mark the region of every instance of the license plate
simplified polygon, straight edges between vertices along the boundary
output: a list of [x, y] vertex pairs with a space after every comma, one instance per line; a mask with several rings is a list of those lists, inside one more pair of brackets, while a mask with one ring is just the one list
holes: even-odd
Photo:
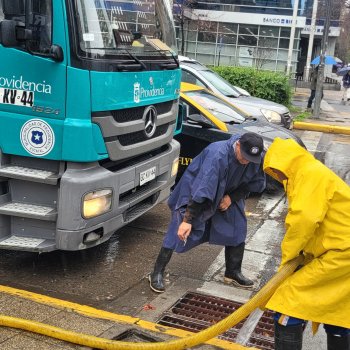
[[147, 170], [140, 173], [140, 186], [154, 179], [155, 179], [156, 175], [156, 167], [151, 167], [153, 168], [147, 169]]
[[34, 103], [34, 92], [30, 91], [13, 89], [1, 88], [0, 89], [0, 103], [3, 104], [17, 105], [18, 106], [32, 107]]

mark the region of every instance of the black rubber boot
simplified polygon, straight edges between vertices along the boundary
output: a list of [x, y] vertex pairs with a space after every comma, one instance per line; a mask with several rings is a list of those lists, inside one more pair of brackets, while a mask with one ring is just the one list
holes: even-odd
[[350, 335], [341, 336], [337, 336], [329, 333], [327, 333], [327, 350], [350, 350]]
[[225, 246], [225, 257], [226, 269], [224, 278], [224, 282], [228, 284], [232, 284], [236, 286], [236, 287], [248, 289], [254, 285], [253, 281], [247, 278], [241, 273], [241, 269], [243, 257], [244, 253], [245, 243], [243, 243], [235, 247], [233, 246]]
[[275, 321], [275, 350], [302, 350], [303, 329], [303, 325], [301, 324], [298, 325], [284, 326]]
[[161, 293], [165, 291], [163, 276], [165, 269], [166, 266], [170, 260], [172, 255], [173, 251], [172, 249], [162, 247], [156, 260], [153, 272], [149, 275], [150, 288], [154, 291], [158, 293]]

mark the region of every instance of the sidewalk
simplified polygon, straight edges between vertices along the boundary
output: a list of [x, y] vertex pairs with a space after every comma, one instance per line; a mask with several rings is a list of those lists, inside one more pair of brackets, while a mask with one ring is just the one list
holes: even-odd
[[[321, 112], [319, 118], [307, 118], [303, 121], [318, 124], [323, 124], [346, 127], [350, 127], [350, 102], [348, 102], [344, 105], [342, 102], [343, 90], [340, 91], [326, 90], [324, 92], [324, 97], [321, 103]], [[310, 94], [310, 90], [303, 88], [297, 88], [295, 92], [292, 100], [292, 104], [305, 110], [307, 106], [307, 102]]]
[[[194, 334], [187, 331], [167, 327], [135, 317], [117, 314], [74, 303], [0, 285], [0, 314], [30, 320], [57, 327], [74, 332], [125, 342], [144, 343], [163, 342], [187, 337]], [[2, 350], [56, 350], [91, 349], [91, 347], [82, 346], [38, 334], [6, 327], [0, 327], [0, 342]], [[196, 347], [196, 349], [207, 350], [220, 349], [242, 350], [248, 348], [231, 342], [214, 338], [203, 344]]]

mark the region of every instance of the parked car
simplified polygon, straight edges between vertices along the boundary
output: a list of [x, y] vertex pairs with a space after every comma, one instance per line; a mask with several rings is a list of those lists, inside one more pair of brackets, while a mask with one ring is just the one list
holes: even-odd
[[182, 82], [190, 83], [204, 87], [227, 99], [241, 109], [247, 114], [260, 120], [264, 120], [266, 119], [270, 122], [281, 126], [288, 129], [292, 129], [293, 123], [292, 117], [288, 108], [280, 104], [263, 99], [251, 96], [246, 90], [232, 85], [216, 73], [197, 61], [183, 56], [179, 56], [180, 65], [182, 70]]
[[[226, 140], [234, 134], [243, 134], [247, 132], [253, 132], [258, 134], [263, 137], [265, 151], [277, 136], [284, 139], [291, 138], [304, 147], [305, 147], [301, 139], [290, 131], [269, 122], [247, 117], [238, 109], [232, 104], [210, 91], [202, 87], [186, 83], [181, 83], [181, 88], [180, 101], [181, 109], [186, 111], [183, 115], [182, 132], [174, 138], [181, 143], [178, 177], [177, 180], [181, 177], [187, 166], [191, 163], [192, 159], [196, 156], [209, 144], [217, 141]], [[273, 190], [280, 187], [280, 184], [271, 178], [268, 179], [268, 190]]]

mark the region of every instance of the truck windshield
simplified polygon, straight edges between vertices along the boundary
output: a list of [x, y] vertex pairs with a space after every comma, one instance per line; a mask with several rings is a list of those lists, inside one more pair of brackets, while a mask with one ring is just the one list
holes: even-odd
[[137, 59], [159, 59], [166, 56], [172, 57], [176, 52], [176, 40], [170, 4], [168, 1], [160, 0], [143, 0], [139, 1], [131, 0], [75, 0], [77, 24], [79, 36], [79, 48], [81, 53], [85, 56], [95, 58], [105, 58], [108, 56], [120, 56]]

